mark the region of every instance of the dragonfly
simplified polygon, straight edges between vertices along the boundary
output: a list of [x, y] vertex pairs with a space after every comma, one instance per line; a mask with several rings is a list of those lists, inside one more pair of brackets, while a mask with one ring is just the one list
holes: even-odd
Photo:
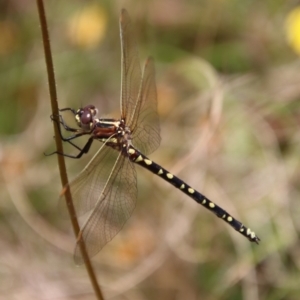
[[[69, 143], [80, 152], [76, 155], [54, 152], [68, 157], [78, 159], [88, 152], [94, 140], [101, 141], [101, 147], [82, 171], [68, 185], [72, 195], [76, 212], [80, 216], [89, 213], [79, 233], [74, 254], [75, 263], [83, 264], [79, 243], [79, 239], [83, 239], [89, 256], [93, 257], [110, 241], [117, 235], [131, 215], [136, 205], [137, 193], [137, 179], [135, 164], [139, 165], [163, 179], [200, 204], [227, 223], [251, 242], [259, 243], [260, 239], [254, 232], [232, 216], [222, 208], [182, 180], [146, 156], [157, 149], [161, 142], [159, 119], [157, 109], [157, 93], [155, 79], [154, 59], [150, 57], [146, 60], [143, 70], [141, 70], [137, 46], [133, 33], [133, 26], [127, 10], [122, 9], [119, 18], [121, 45], [121, 90], [120, 101], [121, 115], [120, 119], [97, 118], [98, 109], [93, 105], [88, 105], [77, 110], [70, 108], [59, 109], [61, 112], [70, 111], [74, 116], [76, 128], [67, 125], [61, 113], [57, 123], [62, 140]], [[84, 135], [90, 136], [85, 145], [81, 148], [72, 141]], [[62, 128], [73, 133], [67, 137], [62, 136]]]

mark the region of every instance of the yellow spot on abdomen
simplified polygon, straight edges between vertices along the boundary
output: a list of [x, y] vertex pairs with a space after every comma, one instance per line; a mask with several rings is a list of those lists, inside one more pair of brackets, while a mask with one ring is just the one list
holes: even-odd
[[151, 165], [152, 163], [152, 161], [147, 159], [144, 159], [144, 161], [147, 165]]
[[135, 161], [135, 162], [139, 162], [143, 160], [142, 156], [140, 156], [142, 155], [138, 156], [136, 160]]
[[135, 150], [130, 148], [128, 151], [130, 154], [134, 154], [135, 152]]
[[194, 189], [190, 188], [188, 188], [188, 192], [191, 194], [193, 194], [195, 192]]
[[172, 179], [174, 176], [172, 174], [168, 173], [166, 174], [167, 178]]

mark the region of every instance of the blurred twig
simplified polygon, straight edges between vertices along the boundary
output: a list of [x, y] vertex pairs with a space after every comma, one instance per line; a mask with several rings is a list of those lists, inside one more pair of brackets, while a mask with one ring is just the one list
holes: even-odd
[[[37, 4], [41, 27], [45, 56], [48, 78], [49, 87], [52, 111], [53, 118], [58, 118], [59, 112], [58, 108], [56, 88], [53, 64], [52, 59], [50, 43], [48, 32], [45, 12], [43, 2], [42, 0], [37, 0]], [[78, 236], [80, 229], [73, 204], [72, 197], [70, 191], [68, 187], [68, 180], [65, 163], [63, 155], [57, 155], [60, 174], [62, 186], [67, 188], [64, 192], [65, 197], [69, 214], [71, 219], [73, 229], [76, 237]], [[97, 295], [97, 299], [103, 299], [103, 295], [99, 286], [93, 269], [90, 260], [86, 251], [85, 245], [82, 238], [79, 243], [83, 259], [96, 295]], [[59, 153], [63, 153], [63, 147], [57, 127], [53, 121], [55, 136], [56, 148]]]

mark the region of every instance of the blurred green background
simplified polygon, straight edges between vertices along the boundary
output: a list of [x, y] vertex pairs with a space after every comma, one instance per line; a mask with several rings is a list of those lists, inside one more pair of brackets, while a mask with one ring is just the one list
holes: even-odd
[[[297, 1], [226, 0], [78, 1], [57, 1], [45, 1], [56, 76], [59, 106], [77, 108], [91, 103], [98, 107], [101, 116], [119, 117], [120, 63], [120, 47], [118, 23], [120, 8], [126, 8], [134, 22], [141, 63], [151, 54], [155, 59], [162, 144], [150, 157], [206, 195], [256, 232], [261, 239], [260, 246], [252, 244], [202, 207], [149, 172], [137, 167], [139, 196], [136, 210], [120, 234], [92, 260], [106, 299], [299, 299], [300, 257], [299, 229], [300, 199], [299, 175], [300, 126], [300, 15]], [[1, 98], [0, 121], [0, 186], [1, 190], [0, 213], [0, 299], [95, 299], [84, 267], [75, 267], [72, 257], [75, 241], [69, 222], [61, 217], [57, 210], [58, 196], [61, 189], [56, 156], [45, 157], [42, 153], [55, 151], [48, 87], [39, 20], [35, 1], [12, 1], [0, 2], [0, 82]], [[90, 154], [78, 161], [67, 160], [70, 179], [74, 177], [91, 158]], [[95, 152], [101, 143], [95, 142], [91, 152]], [[66, 146], [65, 153], [72, 153], [73, 149]]]

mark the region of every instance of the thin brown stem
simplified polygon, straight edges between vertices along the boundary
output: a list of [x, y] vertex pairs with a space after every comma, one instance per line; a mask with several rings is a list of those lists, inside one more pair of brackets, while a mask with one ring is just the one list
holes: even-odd
[[[58, 118], [59, 112], [58, 108], [56, 88], [53, 64], [49, 36], [48, 31], [45, 11], [44, 7], [43, 0], [37, 0], [37, 4], [42, 34], [45, 56], [48, 79], [50, 96], [52, 110], [52, 114], [54, 118]], [[68, 180], [65, 163], [64, 156], [62, 155], [57, 155], [60, 174], [62, 186], [65, 187], [64, 193], [68, 210], [70, 216], [73, 229], [75, 236], [78, 237], [79, 236], [80, 228], [77, 219], [76, 213], [74, 207], [70, 190], [68, 187]], [[98, 299], [104, 299], [99, 285], [96, 278], [91, 262], [88, 256], [84, 242], [81, 238], [79, 244], [83, 259], [93, 287], [95, 293]], [[63, 147], [57, 127], [53, 121], [55, 136], [56, 148], [58, 153], [63, 153]]]

